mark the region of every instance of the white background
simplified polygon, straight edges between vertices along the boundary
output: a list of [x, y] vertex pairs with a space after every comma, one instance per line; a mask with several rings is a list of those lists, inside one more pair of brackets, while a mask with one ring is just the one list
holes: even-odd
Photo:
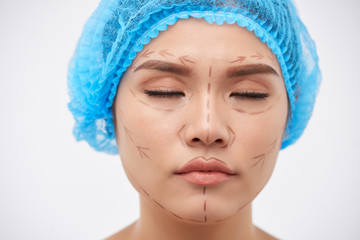
[[[118, 157], [95, 152], [84, 142], [76, 143], [72, 135], [73, 118], [67, 108], [68, 99], [66, 82], [67, 66], [86, 20], [98, 4], [98, 0], [0, 0], [0, 217], [0, 239], [101, 239], [133, 222], [139, 214], [137, 195], [128, 182]], [[281, 152], [272, 179], [254, 203], [254, 223], [282, 239], [317, 240], [360, 239], [360, 139], [360, 77], [360, 40], [360, 2], [356, 0], [296, 0], [300, 14], [317, 44], [323, 76], [323, 81], [313, 116], [303, 137], [293, 146]]]

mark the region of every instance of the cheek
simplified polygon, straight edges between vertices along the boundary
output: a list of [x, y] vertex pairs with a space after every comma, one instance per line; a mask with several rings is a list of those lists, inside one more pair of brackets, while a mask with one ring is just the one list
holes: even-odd
[[282, 141], [282, 139], [286, 123], [287, 113], [287, 101], [286, 97], [282, 97], [278, 103], [273, 108], [266, 112], [256, 115], [248, 115], [244, 114], [238, 117], [238, 123], [233, 123], [235, 132], [237, 133], [236, 143], [238, 146], [235, 151], [238, 151], [233, 155], [244, 156], [238, 160], [238, 165], [243, 175], [250, 178], [256, 182], [254, 183], [265, 182], [271, 176]]
[[[154, 171], [165, 171], [169, 166], [163, 162], [170, 150], [169, 145], [176, 143], [180, 143], [176, 131], [179, 125], [179, 116], [177, 112], [168, 112], [159, 110], [155, 110], [150, 107], [143, 104], [136, 99], [129, 93], [125, 92], [121, 92], [122, 96], [118, 99], [117, 112], [117, 124], [118, 146], [120, 155], [124, 165], [131, 172], [136, 171], [136, 176], [154, 178], [154, 176], [148, 176], [149, 172]], [[159, 174], [156, 178], [161, 176]], [[172, 154], [176, 154], [174, 151]]]

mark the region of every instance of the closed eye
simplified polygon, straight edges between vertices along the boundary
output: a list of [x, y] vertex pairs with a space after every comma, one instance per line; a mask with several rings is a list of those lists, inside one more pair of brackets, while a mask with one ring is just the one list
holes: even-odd
[[258, 99], [258, 100], [267, 98], [270, 95], [267, 93], [263, 93], [252, 91], [244, 91], [242, 92], [235, 92], [230, 94], [230, 97], [234, 97], [240, 99]]
[[151, 97], [168, 98], [174, 98], [185, 97], [185, 93], [181, 92], [181, 91], [163, 90], [144, 90], [144, 93]]

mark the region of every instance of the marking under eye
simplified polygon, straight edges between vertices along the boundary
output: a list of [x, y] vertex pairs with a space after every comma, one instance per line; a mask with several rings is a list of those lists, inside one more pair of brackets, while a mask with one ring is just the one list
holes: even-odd
[[[150, 108], [161, 111], [171, 112], [175, 110], [173, 109], [166, 109], [152, 106], [148, 103], [138, 98], [136, 94], [130, 89], [129, 90], [135, 99], [139, 102]], [[182, 104], [184, 105], [177, 107], [180, 108], [181, 108], [185, 106], [185, 104]]]
[[210, 66], [209, 69], [209, 77], [211, 77], [212, 73], [212, 66]]

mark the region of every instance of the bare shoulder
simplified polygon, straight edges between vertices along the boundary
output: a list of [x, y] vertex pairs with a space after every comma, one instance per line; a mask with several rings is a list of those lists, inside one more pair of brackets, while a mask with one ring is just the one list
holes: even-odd
[[279, 239], [269, 234], [261, 229], [257, 227], [256, 227], [257, 239], [262, 240], [279, 240]]
[[135, 223], [135, 222], [125, 228], [119, 231], [105, 239], [106, 240], [131, 240], [132, 238], [132, 234]]

